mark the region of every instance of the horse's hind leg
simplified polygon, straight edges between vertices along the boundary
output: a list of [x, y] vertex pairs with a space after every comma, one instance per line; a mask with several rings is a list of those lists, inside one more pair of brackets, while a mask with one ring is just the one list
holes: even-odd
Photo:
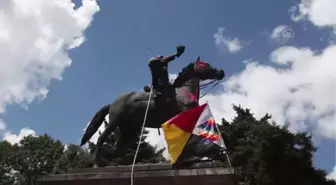
[[94, 154], [96, 166], [106, 166], [108, 162], [103, 160], [100, 156], [101, 151], [103, 144], [107, 139], [108, 135], [116, 130], [118, 126], [121, 115], [122, 117], [121, 112], [122, 112], [121, 107], [117, 106], [113, 105], [115, 106], [110, 106], [109, 119], [109, 123], [103, 132], [99, 137], [97, 141], [95, 152]]
[[103, 132], [98, 138], [96, 146], [94, 153], [95, 165], [95, 167], [99, 167], [108, 165], [108, 161], [103, 159], [104, 158], [100, 158], [102, 157], [100, 156], [103, 144], [106, 140], [108, 135], [109, 135], [108, 129], [106, 128]]

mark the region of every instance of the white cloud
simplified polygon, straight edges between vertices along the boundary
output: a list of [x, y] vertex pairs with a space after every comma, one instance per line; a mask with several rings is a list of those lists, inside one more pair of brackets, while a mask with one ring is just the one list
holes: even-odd
[[336, 28], [336, 1], [334, 0], [301, 0], [301, 3], [296, 6], [292, 7], [290, 10], [291, 14], [291, 18], [293, 21], [297, 21], [305, 19], [307, 19], [317, 26], [322, 27], [331, 26], [335, 28]]
[[291, 131], [301, 131], [309, 129], [313, 129], [314, 133], [320, 136], [332, 138], [336, 138], [335, 116], [336, 106], [336, 84], [335, 77], [336, 71], [334, 59], [336, 58], [336, 45], [332, 45], [327, 48], [320, 54], [314, 52], [308, 48], [297, 48], [289, 46], [279, 48], [271, 53], [270, 57], [272, 62], [287, 68], [275, 68], [268, 65], [264, 65], [253, 62], [247, 64], [245, 70], [231, 77], [222, 83], [222, 93], [208, 96], [203, 101], [208, 100], [218, 121], [220, 120], [222, 116], [229, 120], [236, 116], [232, 108], [231, 104], [241, 105], [246, 108], [250, 108], [256, 117], [262, 117], [265, 113], [269, 113], [273, 115], [273, 119], [279, 124], [284, 124], [287, 120], [290, 124]]
[[25, 137], [30, 135], [35, 136], [36, 136], [36, 132], [33, 130], [29, 128], [23, 128], [18, 135], [11, 133], [10, 131], [6, 132], [5, 132], [4, 136], [4, 140], [7, 140], [9, 143], [14, 144], [18, 143]]
[[149, 133], [146, 140], [149, 143], [153, 146], [156, 146], [157, 148], [157, 150], [159, 150], [165, 147], [165, 151], [163, 152], [163, 156], [167, 159], [169, 158], [168, 149], [167, 151], [168, 147], [164, 137], [164, 133], [161, 127], [160, 130], [160, 134], [159, 136], [158, 129], [149, 128], [145, 128], [149, 131]]
[[0, 119], [0, 131], [3, 130], [7, 129], [6, 128], [6, 126], [2, 119]]
[[330, 179], [332, 179], [336, 181], [336, 167], [335, 165], [332, 172], [328, 174], [327, 178]]
[[0, 63], [0, 114], [5, 112], [6, 105], [13, 104], [18, 104], [26, 108], [28, 104], [37, 99], [43, 99], [47, 96], [49, 83], [53, 80], [62, 80], [62, 74], [65, 68], [69, 67], [72, 62], [68, 55], [67, 50], [80, 46], [85, 41], [84, 32], [91, 24], [94, 14], [100, 10], [95, 0], [83, 0], [80, 8], [74, 9], [74, 4], [68, 0], [28, 0], [22, 1], [2, 0], [0, 4], [0, 34], [0, 54], [1, 58]]
[[66, 47], [73, 48], [80, 45], [84, 39], [83, 32], [90, 25], [93, 16], [99, 9], [95, 1], [89, 0], [84, 0], [83, 5], [74, 11], [74, 4], [69, 1], [50, 0], [48, 1], [43, 0], [9, 1], [3, 1], [0, 10], [5, 13], [0, 15], [0, 53], [1, 57], [0, 64], [0, 113], [4, 113], [7, 104], [17, 103], [25, 105], [30, 103], [37, 98], [44, 99], [48, 92], [48, 85], [52, 79], [61, 80], [64, 68], [71, 66], [71, 60], [68, 56]]
[[70, 144], [65, 144], [64, 147], [63, 152], [66, 152], [69, 148]]
[[239, 39], [235, 37], [236, 38], [232, 38], [225, 36], [224, 35], [224, 31], [225, 29], [220, 27], [216, 33], [215, 33], [213, 37], [215, 41], [215, 45], [222, 51], [226, 51], [227, 50], [232, 53], [236, 53], [240, 51], [243, 47], [242, 48], [242, 43]]
[[169, 74], [169, 79], [170, 83], [173, 83], [176, 78], [177, 78], [178, 74]]
[[270, 36], [270, 39], [274, 40], [281, 43], [285, 42], [294, 37], [294, 31], [287, 26], [288, 25], [280, 25], [276, 27], [275, 27], [272, 32]]

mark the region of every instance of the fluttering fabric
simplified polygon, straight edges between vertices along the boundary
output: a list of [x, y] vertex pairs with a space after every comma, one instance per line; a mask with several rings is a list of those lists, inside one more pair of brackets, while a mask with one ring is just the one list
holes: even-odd
[[177, 163], [181, 163], [183, 161], [190, 161], [198, 160], [205, 157], [209, 158], [213, 158], [217, 156], [221, 152], [225, 151], [226, 147], [215, 121], [215, 120], [208, 104], [206, 102], [205, 104], [191, 109], [185, 112], [180, 113], [166, 122], [162, 126], [166, 142], [168, 146], [168, 151], [170, 155], [170, 160], [173, 164]]

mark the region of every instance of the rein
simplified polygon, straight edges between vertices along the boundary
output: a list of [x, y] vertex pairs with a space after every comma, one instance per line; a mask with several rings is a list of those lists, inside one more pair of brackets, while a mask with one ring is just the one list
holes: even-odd
[[[199, 90], [205, 89], [208, 85], [213, 84], [211, 88], [201, 96], [200, 95], [199, 99], [203, 97], [207, 94], [215, 87], [219, 84], [219, 80], [211, 80], [211, 81], [205, 84], [203, 84], [199, 86]], [[188, 84], [188, 85], [185, 84], [180, 87], [192, 86]]]
[[214, 83], [210, 89], [201, 96], [198, 98], [202, 98], [203, 97], [208, 93], [216, 86], [219, 84], [219, 80], [212, 80], [211, 82], [204, 84], [200, 85], [200, 90], [204, 89], [205, 88], [209, 85], [213, 83]]

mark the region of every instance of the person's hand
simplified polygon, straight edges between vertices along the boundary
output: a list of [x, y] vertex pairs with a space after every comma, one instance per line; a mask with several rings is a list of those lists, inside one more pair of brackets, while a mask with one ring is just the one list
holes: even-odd
[[179, 57], [183, 54], [185, 50], [185, 46], [183, 45], [178, 45], [176, 48], [177, 51], [176, 56]]

